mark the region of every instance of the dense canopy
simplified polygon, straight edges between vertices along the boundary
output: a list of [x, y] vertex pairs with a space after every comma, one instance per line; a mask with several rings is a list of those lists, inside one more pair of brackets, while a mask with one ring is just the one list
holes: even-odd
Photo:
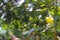
[[[14, 33], [12, 34], [17, 35], [15, 36], [20, 38], [24, 35], [26, 38], [28, 36], [29, 37], [31, 33], [35, 32], [35, 34], [36, 38], [35, 36], [36, 40], [58, 40], [57, 39], [57, 34], [60, 33], [60, 23], [59, 25], [60, 21], [60, 17], [59, 19], [60, 15], [60, 7], [58, 1], [60, 0], [0, 0], [0, 31], [0, 35], [3, 36], [3, 34], [1, 34], [2, 32], [6, 32], [6, 34], [7, 40], [11, 39], [10, 40], [12, 39], [8, 38], [9, 36], [8, 32], [11, 31], [11, 33]], [[39, 36], [39, 38], [37, 39], [36, 37]], [[30, 39], [28, 38], [28, 40], [32, 40]]]

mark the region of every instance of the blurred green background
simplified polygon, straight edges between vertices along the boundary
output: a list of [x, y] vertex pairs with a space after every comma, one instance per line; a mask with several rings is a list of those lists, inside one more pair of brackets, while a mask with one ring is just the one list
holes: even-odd
[[[22, 40], [59, 40], [57, 38], [57, 36], [60, 32], [60, 4], [59, 6], [60, 2], [59, 4], [60, 1], [58, 0], [0, 0], [0, 34], [1, 36], [0, 37], [5, 36], [6, 38], [6, 40], [11, 40], [11, 38], [9, 34], [9, 31], [11, 31], [11, 33], [15, 34], [14, 35]], [[23, 36], [24, 36], [25, 39], [23, 39], [22, 35]]]

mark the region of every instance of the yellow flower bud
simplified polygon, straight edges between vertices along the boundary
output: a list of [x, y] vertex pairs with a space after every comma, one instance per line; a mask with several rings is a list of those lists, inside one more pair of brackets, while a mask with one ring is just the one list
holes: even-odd
[[46, 23], [53, 23], [54, 20], [53, 17], [46, 17], [45, 19]]

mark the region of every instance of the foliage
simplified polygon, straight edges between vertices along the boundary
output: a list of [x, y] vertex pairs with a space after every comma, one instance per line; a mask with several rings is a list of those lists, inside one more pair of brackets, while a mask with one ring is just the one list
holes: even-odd
[[[54, 32], [58, 31], [57, 32], [60, 32], [59, 30], [60, 30], [60, 24], [59, 23], [60, 23], [60, 18], [59, 17], [60, 17], [60, 7], [56, 5], [56, 3], [54, 4], [55, 0], [26, 0], [22, 4], [19, 4], [19, 1], [18, 0], [9, 0], [9, 1], [7, 0], [8, 1], [0, 0], [0, 26], [3, 27], [4, 30], [11, 30], [12, 33], [15, 34], [17, 37], [21, 37], [22, 36], [22, 32], [29, 31], [31, 28], [35, 28], [34, 32], [36, 33], [36, 35], [39, 35], [39, 40], [56, 40], [57, 38], [56, 39], [54, 38], [56, 35], [54, 35]], [[57, 8], [59, 8], [57, 9]], [[24, 30], [26, 30], [24, 31]], [[55, 33], [56, 34], [56, 33]]]

